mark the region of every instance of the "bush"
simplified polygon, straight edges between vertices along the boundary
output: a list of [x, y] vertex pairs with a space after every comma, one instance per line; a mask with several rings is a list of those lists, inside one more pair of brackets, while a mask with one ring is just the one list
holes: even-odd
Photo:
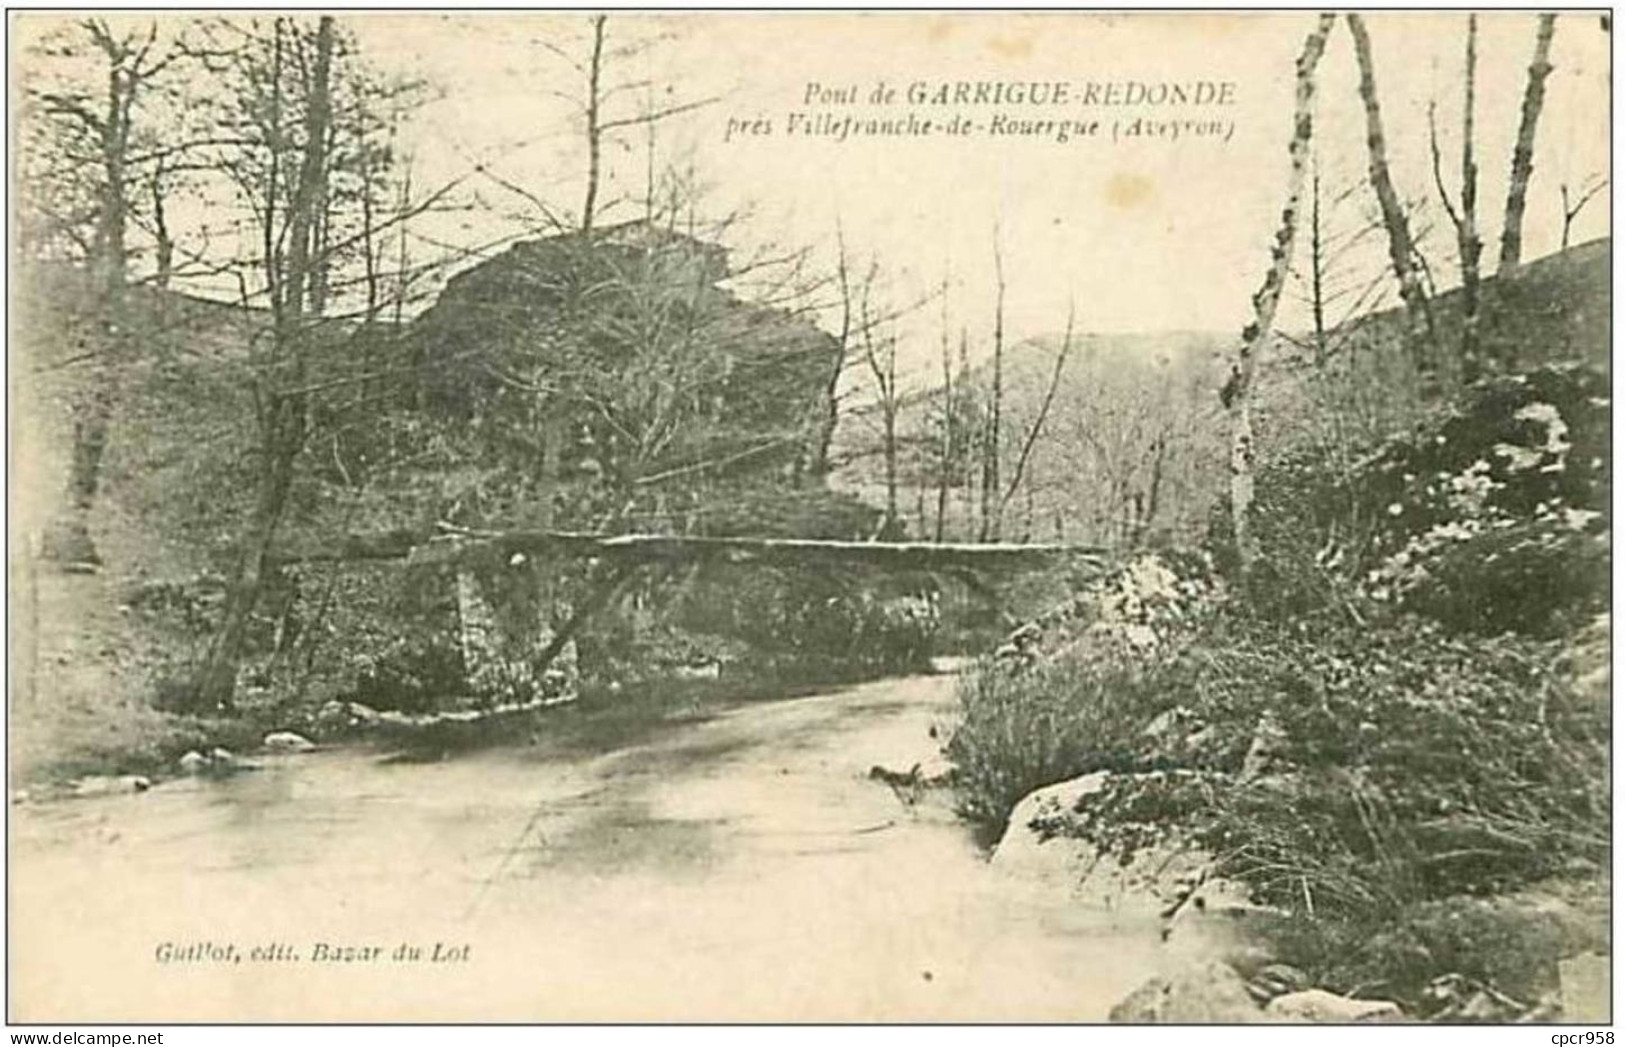
[[[1554, 366], [1484, 381], [1466, 392], [1461, 405], [1410, 434], [1390, 441], [1343, 474], [1331, 468], [1314, 448], [1301, 448], [1279, 455], [1260, 472], [1253, 522], [1264, 553], [1248, 581], [1256, 612], [1284, 618], [1313, 614], [1353, 599], [1427, 615], [1457, 631], [1557, 636], [1606, 607], [1609, 556], [1609, 391], [1607, 375], [1596, 367]], [[1218, 549], [1226, 548], [1226, 518], [1220, 513], [1210, 536]]]
[[1095, 656], [1078, 651], [1016, 673], [988, 659], [963, 676], [958, 690], [962, 716], [946, 750], [955, 767], [961, 810], [991, 838], [998, 838], [1015, 803], [1034, 789], [1098, 769], [1131, 770], [1134, 764], [1131, 742], [1140, 730], [1169, 700], [1145, 679], [1155, 672], [1123, 653]]
[[[962, 687], [963, 723], [951, 742], [967, 813], [996, 830], [1019, 798], [1035, 787], [1093, 771], [1187, 770], [1198, 773], [1173, 779], [1193, 795], [1159, 797], [1157, 803], [1180, 814], [1164, 821], [1217, 854], [1223, 871], [1249, 883], [1260, 900], [1290, 910], [1358, 913], [1456, 893], [1503, 889], [1560, 871], [1574, 861], [1601, 863], [1608, 848], [1608, 708], [1576, 695], [1554, 668], [1561, 653], [1552, 646], [1512, 636], [1493, 639], [1452, 635], [1433, 622], [1412, 618], [1375, 628], [1351, 622], [1308, 629], [1229, 614], [1208, 619], [1183, 644], [1138, 658], [1063, 657], [1017, 674], [986, 664]], [[1099, 798], [1072, 831], [1110, 844], [1114, 825], [1144, 823], [1133, 807], [1140, 798], [1128, 794]]]

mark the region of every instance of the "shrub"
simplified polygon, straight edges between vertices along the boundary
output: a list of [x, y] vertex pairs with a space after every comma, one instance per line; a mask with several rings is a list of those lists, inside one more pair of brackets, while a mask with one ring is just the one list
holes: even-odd
[[[1092, 771], [1186, 770], [1198, 773], [1171, 779], [1193, 795], [1158, 797], [1169, 826], [1209, 847], [1227, 873], [1249, 882], [1260, 899], [1290, 910], [1356, 912], [1456, 893], [1500, 889], [1557, 872], [1576, 860], [1600, 864], [1608, 846], [1607, 708], [1576, 694], [1556, 671], [1556, 648], [1512, 635], [1493, 639], [1455, 635], [1424, 619], [1406, 618], [1378, 628], [1348, 622], [1307, 629], [1231, 614], [1210, 618], [1181, 645], [1135, 659], [1061, 658], [1015, 673], [984, 665], [962, 687], [963, 722], [951, 743], [968, 814], [996, 829], [1019, 797], [1039, 786]], [[1109, 845], [1115, 824], [1142, 824], [1132, 791], [1095, 798], [1070, 831]]]
[[[1455, 630], [1491, 635], [1510, 630], [1536, 636], [1556, 636], [1606, 606], [1609, 544], [1609, 392], [1607, 375], [1598, 368], [1553, 365], [1524, 374], [1491, 378], [1466, 391], [1461, 405], [1409, 434], [1392, 440], [1345, 472], [1333, 470], [1315, 448], [1284, 452], [1261, 471], [1253, 517], [1263, 553], [1248, 582], [1255, 611], [1281, 618], [1300, 617], [1358, 599], [1432, 617]], [[1221, 516], [1209, 537], [1223, 551], [1227, 538]]]
[[1016, 672], [987, 659], [962, 677], [959, 688], [961, 718], [946, 750], [955, 767], [961, 810], [990, 837], [997, 838], [1016, 802], [1031, 790], [1095, 770], [1132, 770], [1132, 739], [1169, 700], [1145, 679], [1156, 672], [1125, 653], [1072, 653]]

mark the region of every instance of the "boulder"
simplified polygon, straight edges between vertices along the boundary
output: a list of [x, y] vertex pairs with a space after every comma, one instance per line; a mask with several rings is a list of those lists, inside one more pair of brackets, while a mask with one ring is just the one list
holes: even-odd
[[1108, 1019], [1114, 1023], [1235, 1023], [1261, 1021], [1263, 1014], [1250, 995], [1245, 982], [1232, 967], [1220, 961], [1211, 960], [1181, 967], [1169, 973], [1153, 977], [1111, 1009]]
[[1096, 842], [1074, 833], [1057, 832], [1093, 798], [1120, 777], [1152, 779], [1168, 772], [1118, 777], [1103, 770], [1033, 791], [1016, 805], [990, 863], [999, 871], [1066, 890], [1081, 904], [1118, 911], [1124, 915], [1153, 917], [1174, 922], [1229, 924], [1237, 916], [1256, 911], [1244, 886], [1214, 875], [1212, 856], [1200, 848], [1173, 837], [1159, 844], [1142, 846], [1129, 855], [1103, 854]]
[[334, 734], [376, 726], [382, 717], [379, 712], [362, 703], [330, 700], [319, 709], [314, 718], [313, 725], [320, 734]]
[[1348, 998], [1322, 989], [1309, 989], [1278, 996], [1266, 1006], [1264, 1013], [1271, 1021], [1307, 1023], [1323, 1023], [1388, 1022], [1402, 1019], [1403, 1015], [1398, 1005], [1390, 1001]]
[[263, 740], [264, 747], [268, 750], [278, 752], [297, 753], [313, 751], [316, 747], [314, 743], [300, 734], [289, 731], [278, 731], [267, 734]]
[[1103, 789], [1110, 777], [1110, 772], [1096, 772], [1039, 789], [1022, 798], [1011, 812], [1005, 832], [991, 858], [991, 865], [1002, 872], [1068, 887], [1081, 883], [1099, 858], [1094, 845], [1084, 840], [1060, 837], [1046, 838], [1034, 828], [1035, 823], [1051, 820], [1076, 810], [1079, 801]]
[[71, 792], [74, 797], [89, 797], [113, 795], [147, 791], [151, 786], [150, 780], [143, 776], [126, 775], [122, 776], [98, 776], [85, 777], [74, 783]]
[[186, 753], [177, 761], [178, 767], [183, 774], [194, 776], [208, 775], [219, 776], [229, 775], [237, 771], [255, 769], [252, 765], [243, 763], [231, 752], [223, 748], [214, 747], [206, 755], [193, 750]]

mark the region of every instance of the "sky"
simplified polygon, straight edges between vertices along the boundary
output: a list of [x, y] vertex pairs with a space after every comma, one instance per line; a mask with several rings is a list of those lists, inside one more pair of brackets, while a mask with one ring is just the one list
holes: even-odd
[[[1005, 276], [1005, 325], [1008, 342], [1060, 330], [1073, 309], [1079, 331], [1238, 330], [1250, 319], [1249, 299], [1263, 275], [1286, 189], [1294, 61], [1315, 18], [1308, 11], [1264, 14], [616, 14], [609, 17], [604, 82], [635, 85], [611, 99], [609, 117], [715, 99], [658, 125], [654, 155], [694, 173], [709, 214], [748, 213], [728, 234], [741, 255], [806, 247], [824, 272], [834, 269], [838, 229], [857, 270], [875, 262], [893, 302], [916, 302], [949, 278], [948, 326], [966, 329], [975, 353], [984, 353], [994, 321], [996, 238]], [[590, 39], [586, 14], [345, 15], [375, 66], [426, 80], [432, 96], [401, 131], [420, 188], [461, 178], [477, 207], [414, 225], [419, 252], [433, 242], [474, 246], [521, 233], [537, 210], [503, 181], [567, 214], [579, 209], [587, 169], [579, 106]], [[1421, 201], [1426, 253], [1442, 285], [1454, 283], [1454, 241], [1432, 186], [1427, 113], [1435, 103], [1447, 186], [1457, 192], [1465, 14], [1368, 14], [1391, 163], [1402, 194]], [[1525, 225], [1526, 259], [1556, 250], [1561, 233], [1560, 189], [1608, 176], [1609, 39], [1593, 13], [1559, 17]], [[1234, 129], [1223, 138], [1138, 139], [972, 136], [836, 140], [786, 133], [790, 113], [897, 117], [912, 110], [919, 118], [1069, 117], [1088, 120], [1212, 118]], [[1521, 97], [1534, 40], [1533, 14], [1481, 14], [1477, 106], [1480, 222], [1493, 266]], [[1327, 195], [1353, 188], [1327, 218], [1332, 227], [1356, 229], [1375, 208], [1365, 177], [1365, 131], [1350, 36], [1340, 20], [1319, 71], [1315, 140]], [[908, 105], [908, 84], [1065, 82], [1076, 97], [1087, 84], [1231, 83], [1233, 105], [1201, 108], [1081, 105]], [[650, 142], [635, 128], [606, 148], [606, 197], [637, 196], [645, 182]], [[940, 301], [901, 322], [905, 370], [926, 371], [938, 350]], [[1574, 224], [1573, 243], [1607, 234], [1610, 204], [1604, 189]], [[1385, 247], [1376, 237], [1343, 261], [1349, 282], [1381, 270]], [[857, 103], [805, 106], [812, 83], [829, 94], [855, 90]], [[866, 103], [879, 83], [894, 86], [904, 100], [881, 108]], [[773, 133], [729, 136], [728, 129], [764, 119]], [[1280, 322], [1301, 326], [1305, 310], [1289, 301]]]

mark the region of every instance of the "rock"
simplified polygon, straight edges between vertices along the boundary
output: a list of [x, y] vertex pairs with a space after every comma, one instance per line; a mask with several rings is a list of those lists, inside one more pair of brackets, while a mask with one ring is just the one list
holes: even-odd
[[[1197, 924], [1211, 925], [1214, 935], [1222, 931], [1226, 941], [1235, 936], [1235, 917], [1256, 911], [1244, 886], [1212, 875], [1213, 857], [1206, 852], [1173, 837], [1161, 844], [1139, 847], [1126, 862], [1117, 855], [1102, 855], [1094, 841], [1058, 832], [1092, 797], [1102, 792], [1119, 777], [1145, 779], [1165, 776], [1166, 772], [1116, 777], [1110, 772], [1095, 772], [1030, 793], [1018, 803], [990, 863], [995, 869], [1067, 891], [1081, 904], [1113, 910], [1125, 915], [1187, 923], [1182, 938], [1192, 941], [1198, 937]], [[1266, 955], [1254, 967], [1269, 961]]]
[[71, 794], [77, 797], [93, 797], [147, 791], [151, 786], [150, 780], [142, 776], [90, 776], [75, 782]]
[[1268, 963], [1251, 975], [1247, 983], [1249, 992], [1261, 1006], [1276, 998], [1307, 989], [1310, 985], [1308, 976], [1302, 971], [1290, 965], [1278, 963]]
[[1308, 989], [1279, 996], [1272, 1000], [1265, 1009], [1265, 1015], [1272, 1020], [1286, 1022], [1325, 1023], [1378, 1022], [1400, 1020], [1403, 1015], [1398, 1005], [1390, 1001], [1357, 999], [1341, 996], [1322, 989]]
[[266, 735], [262, 742], [265, 748], [272, 751], [293, 753], [308, 752], [316, 748], [313, 742], [301, 735], [290, 731], [277, 731]]
[[11, 804], [16, 805], [28, 802], [31, 797], [29, 790], [25, 789], [17, 789], [11, 795]]
[[322, 733], [335, 733], [376, 726], [382, 717], [378, 711], [362, 703], [330, 700], [319, 709], [312, 724]]
[[1176, 969], [1171, 973], [1154, 977], [1113, 1007], [1108, 1020], [1114, 1023], [1225, 1023], [1259, 1022], [1264, 1014], [1253, 1001], [1241, 976], [1227, 964], [1219, 961], [1208, 961]]
[[1517, 1020], [1531, 1009], [1528, 1005], [1475, 978], [1452, 972], [1433, 979], [1423, 991], [1422, 997], [1432, 1009], [1426, 1015], [1429, 1022], [1448, 1022], [1503, 1023]]
[[1093, 845], [1081, 840], [1062, 838], [1045, 839], [1033, 827], [1035, 822], [1060, 816], [1075, 809], [1080, 800], [1103, 789], [1112, 775], [1108, 772], [1097, 772], [1036, 790], [1021, 799], [1012, 811], [1006, 830], [991, 858], [992, 867], [1014, 874], [1070, 884], [1081, 881], [1098, 859]]
[[193, 776], [208, 775], [228, 775], [237, 771], [254, 769], [253, 765], [241, 762], [232, 752], [216, 746], [205, 755], [194, 750], [186, 753], [177, 762], [182, 773]]
[[703, 679], [718, 679], [720, 675], [720, 662], [711, 660], [700, 664], [680, 665], [675, 667], [674, 674], [678, 679], [692, 680]]
[[1558, 964], [1562, 1017], [1564, 1021], [1591, 1024], [1611, 1024], [1610, 991], [1610, 966], [1608, 956], [1588, 953], [1560, 960]]

